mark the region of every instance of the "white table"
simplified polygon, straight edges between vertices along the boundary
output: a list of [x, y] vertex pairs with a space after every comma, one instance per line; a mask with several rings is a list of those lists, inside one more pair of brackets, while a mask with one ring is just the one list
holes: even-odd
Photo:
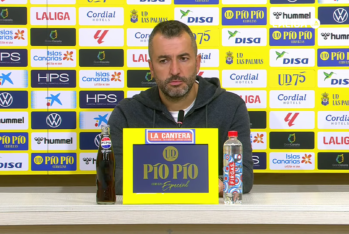
[[15, 233], [19, 234], [50, 233], [78, 234], [105, 233], [168, 233], [172, 234], [183, 233], [232, 233], [233, 229], [235, 233], [293, 233], [299, 231], [303, 233], [349, 233], [349, 192], [315, 192], [313, 193], [252, 193], [243, 196], [244, 204], [240, 205], [228, 206], [222, 204], [216, 205], [122, 205], [122, 196], [117, 196], [117, 205], [95, 205], [95, 193], [0, 193], [0, 234]]

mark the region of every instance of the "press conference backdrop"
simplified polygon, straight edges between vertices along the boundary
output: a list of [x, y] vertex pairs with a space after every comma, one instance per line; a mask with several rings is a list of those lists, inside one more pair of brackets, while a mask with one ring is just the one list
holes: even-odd
[[147, 44], [152, 28], [159, 22], [175, 19], [189, 25], [193, 31], [202, 57], [200, 77], [219, 77], [223, 88], [240, 95], [246, 103], [251, 119], [251, 140], [255, 172], [288, 173], [348, 172], [349, 166], [349, 94], [347, 90], [349, 82], [349, 21], [348, 17], [349, 0], [115, 0], [0, 0], [0, 174], [95, 174], [95, 162], [101, 124], [106, 124], [114, 106], [123, 99], [155, 85], [154, 78], [149, 74]]

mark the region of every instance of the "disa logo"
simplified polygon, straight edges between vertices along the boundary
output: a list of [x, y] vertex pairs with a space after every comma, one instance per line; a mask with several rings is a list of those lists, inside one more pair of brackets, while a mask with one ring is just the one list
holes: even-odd
[[189, 25], [218, 25], [219, 23], [218, 16], [219, 18], [219, 8], [175, 8], [175, 19], [180, 21]]

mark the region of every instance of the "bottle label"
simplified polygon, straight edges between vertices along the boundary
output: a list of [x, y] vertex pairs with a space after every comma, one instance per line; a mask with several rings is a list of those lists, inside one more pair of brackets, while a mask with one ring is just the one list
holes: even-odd
[[229, 164], [229, 177], [228, 184], [232, 186], [236, 185], [235, 184], [235, 164], [236, 163], [232, 162], [230, 163]]
[[104, 149], [110, 149], [111, 147], [111, 139], [108, 137], [103, 137], [101, 141], [101, 147]]

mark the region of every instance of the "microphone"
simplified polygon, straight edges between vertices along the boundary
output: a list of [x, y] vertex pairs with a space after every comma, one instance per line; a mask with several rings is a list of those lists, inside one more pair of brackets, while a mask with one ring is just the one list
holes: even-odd
[[179, 110], [177, 122], [179, 128], [181, 128], [182, 125], [184, 120], [184, 111], [183, 110]]

